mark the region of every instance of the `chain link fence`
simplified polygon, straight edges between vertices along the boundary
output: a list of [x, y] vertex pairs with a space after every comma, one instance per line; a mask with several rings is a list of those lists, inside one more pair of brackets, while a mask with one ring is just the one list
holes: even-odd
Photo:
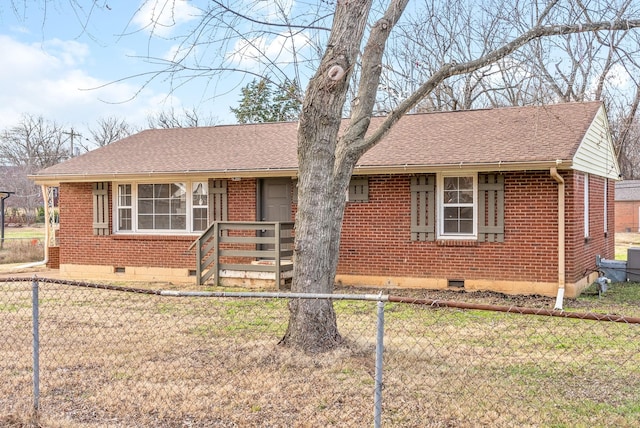
[[[287, 328], [289, 295], [282, 293], [182, 293], [63, 281], [0, 278], [0, 378], [0, 425], [58, 427], [153, 426], [180, 427], [265, 427], [369, 426], [428, 427], [501, 426], [636, 426], [640, 416], [640, 331], [638, 318], [592, 313], [586, 314], [468, 304], [378, 296], [332, 296], [344, 345], [326, 353], [308, 354], [278, 344]], [[31, 304], [37, 287], [36, 308]]]

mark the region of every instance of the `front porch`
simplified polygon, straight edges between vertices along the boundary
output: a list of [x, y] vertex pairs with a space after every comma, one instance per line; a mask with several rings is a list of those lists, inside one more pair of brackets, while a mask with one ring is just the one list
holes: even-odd
[[212, 223], [190, 247], [190, 250], [195, 249], [196, 259], [196, 285], [202, 285], [209, 283], [216, 285], [229, 285], [262, 286], [272, 283], [278, 290], [290, 283], [293, 271], [293, 237], [294, 222], [243, 222], [217, 221]]

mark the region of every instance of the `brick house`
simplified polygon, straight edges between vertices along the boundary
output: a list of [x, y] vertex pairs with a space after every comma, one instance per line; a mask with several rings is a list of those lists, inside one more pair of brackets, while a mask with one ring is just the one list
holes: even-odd
[[[521, 107], [408, 115], [401, 119], [383, 141], [362, 157], [354, 172], [349, 192], [342, 234], [337, 282], [346, 285], [434, 288], [461, 287], [467, 290], [493, 290], [502, 292], [576, 296], [595, 279], [596, 257], [614, 258], [614, 184], [619, 174], [603, 104], [591, 102], [532, 107]], [[44, 170], [31, 177], [42, 186], [59, 186], [60, 204], [59, 248], [49, 248], [50, 259], [58, 261], [61, 274], [78, 279], [146, 279], [188, 281], [197, 263], [190, 245], [213, 221], [292, 221], [295, 216], [297, 160], [296, 151], [296, 122], [191, 128], [148, 130]]]
[[615, 232], [627, 233], [630, 232], [640, 232], [640, 180], [626, 180], [617, 182], [615, 186]]

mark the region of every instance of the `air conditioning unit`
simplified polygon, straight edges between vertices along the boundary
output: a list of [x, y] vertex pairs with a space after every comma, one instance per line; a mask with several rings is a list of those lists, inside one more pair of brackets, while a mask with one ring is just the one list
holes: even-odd
[[627, 249], [627, 277], [630, 282], [640, 282], [640, 248], [636, 247], [632, 247]]

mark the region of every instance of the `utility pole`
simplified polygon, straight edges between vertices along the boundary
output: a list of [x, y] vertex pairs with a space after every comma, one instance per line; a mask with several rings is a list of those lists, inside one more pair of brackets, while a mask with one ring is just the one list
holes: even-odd
[[4, 200], [16, 192], [10, 191], [0, 191], [0, 249], [3, 249], [5, 236], [4, 223], [5, 222], [4, 207], [5, 205]]
[[73, 128], [71, 128], [70, 132], [63, 132], [63, 134], [71, 136], [70, 137], [70, 158], [75, 156], [74, 147], [74, 137], [81, 137], [81, 134], [75, 132]]

